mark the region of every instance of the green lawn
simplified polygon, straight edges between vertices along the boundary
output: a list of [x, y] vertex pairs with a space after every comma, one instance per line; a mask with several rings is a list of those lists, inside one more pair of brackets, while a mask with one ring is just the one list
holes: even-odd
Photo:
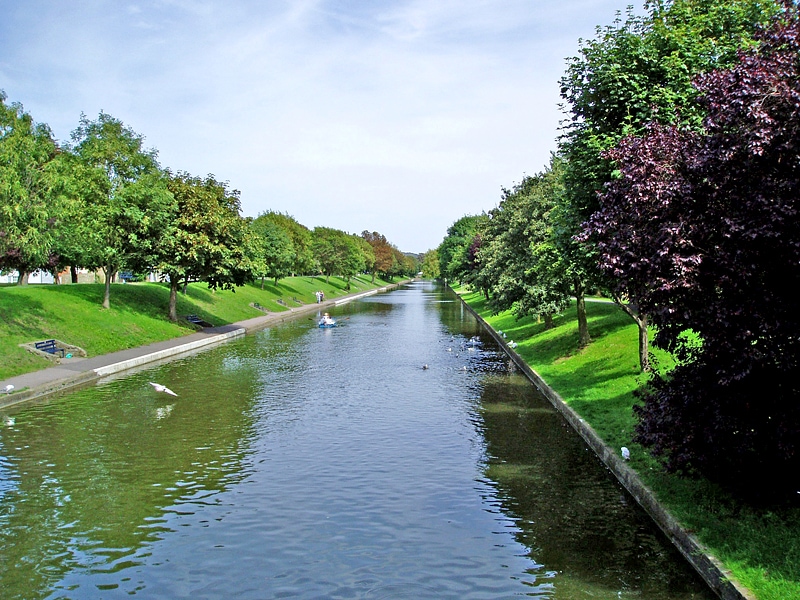
[[[0, 286], [0, 380], [50, 366], [50, 362], [21, 348], [19, 344], [53, 338], [81, 347], [91, 356], [139, 346], [192, 333], [194, 329], [187, 322], [171, 323], [167, 318], [169, 287], [160, 283], [112, 284], [110, 309], [102, 309], [103, 284]], [[178, 315], [196, 314], [213, 325], [222, 325], [266, 314], [250, 305], [257, 303], [271, 312], [281, 312], [293, 307], [316, 302], [315, 291], [322, 290], [329, 299], [386, 285], [387, 281], [377, 280], [373, 286], [369, 277], [353, 278], [349, 292], [342, 278], [332, 277], [327, 284], [324, 277], [294, 277], [279, 280], [278, 284], [266, 280], [263, 291], [258, 282], [228, 291], [211, 291], [203, 284], [190, 284], [186, 294], [178, 294]]]
[[[587, 301], [587, 309], [592, 344], [579, 351], [577, 324], [574, 305], [555, 319], [555, 327], [547, 332], [542, 324], [531, 318], [516, 319], [509, 312], [493, 316], [481, 295], [458, 289], [462, 297], [496, 330], [501, 331], [518, 344], [516, 352], [555, 389], [564, 400], [585, 419], [612, 448], [629, 447], [632, 455], [630, 464], [669, 510], [710, 549], [759, 600], [779, 600], [800, 599], [800, 508], [789, 506], [752, 506], [705, 480], [686, 479], [665, 473], [656, 461], [631, 440], [635, 423], [632, 407], [635, 401], [633, 391], [646, 382], [638, 368], [637, 327], [615, 304]], [[672, 365], [670, 355], [656, 351], [656, 360], [661, 369]]]

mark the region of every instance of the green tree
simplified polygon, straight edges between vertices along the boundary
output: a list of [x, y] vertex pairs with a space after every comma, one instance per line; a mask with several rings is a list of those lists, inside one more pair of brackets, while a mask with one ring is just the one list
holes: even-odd
[[53, 171], [49, 166], [59, 150], [47, 125], [34, 122], [31, 116], [18, 103], [6, 104], [6, 94], [0, 89], [0, 269], [16, 269], [19, 274], [19, 284], [26, 284], [28, 274], [38, 269], [53, 269], [56, 260], [53, 254], [54, 237], [57, 224], [57, 207], [50, 192], [53, 184]]
[[261, 286], [263, 290], [265, 277], [274, 278], [276, 285], [279, 278], [286, 277], [292, 273], [292, 269], [296, 255], [292, 241], [288, 233], [265, 214], [262, 214], [250, 222], [252, 257], [252, 263], [253, 275], [261, 278]]
[[348, 289], [350, 278], [365, 269], [369, 258], [366, 247], [361, 243], [366, 241], [358, 237], [337, 229], [322, 227], [316, 227], [313, 231], [313, 239], [312, 246], [315, 258], [326, 278], [326, 283], [331, 275], [338, 275], [343, 277], [347, 282]]
[[466, 215], [453, 223], [448, 229], [445, 237], [437, 249], [441, 273], [445, 278], [456, 281], [463, 282], [468, 278], [474, 267], [470, 259], [470, 249], [473, 245], [478, 229], [479, 223], [488, 217], [484, 215]]
[[110, 307], [110, 283], [117, 272], [124, 267], [136, 271], [145, 270], [155, 259], [158, 245], [162, 241], [174, 201], [167, 188], [167, 181], [156, 160], [156, 151], [143, 149], [143, 137], [110, 115], [101, 112], [97, 120], [92, 122], [82, 114], [78, 128], [72, 133], [73, 151], [86, 167], [79, 173], [84, 179], [73, 188], [81, 191], [87, 220], [82, 228], [86, 267], [102, 269], [105, 277], [104, 308]]
[[201, 281], [207, 283], [210, 289], [232, 289], [247, 282], [252, 276], [251, 264], [246, 254], [247, 223], [240, 215], [240, 201], [236, 190], [228, 190], [227, 184], [216, 180], [211, 174], [204, 179], [185, 173], [170, 174], [167, 186], [176, 202], [168, 229], [164, 232], [158, 250], [158, 259], [154, 264], [155, 269], [166, 275], [170, 285], [169, 308], [169, 319], [176, 321], [177, 291], [182, 284], [192, 281]]
[[297, 275], [309, 274], [318, 270], [318, 266], [315, 262], [314, 255], [312, 249], [312, 235], [310, 230], [306, 227], [287, 214], [270, 211], [263, 214], [264, 219], [273, 223], [281, 228], [291, 238], [293, 254], [291, 272]]
[[441, 276], [439, 262], [439, 257], [438, 252], [434, 249], [430, 249], [424, 253], [421, 264], [421, 268], [424, 278], [437, 279]]
[[[596, 194], [615, 176], [615, 165], [602, 154], [628, 135], [641, 134], [649, 122], [671, 123], [680, 122], [691, 128], [700, 128], [704, 112], [695, 101], [697, 93], [691, 82], [696, 74], [732, 64], [739, 49], [753, 44], [753, 33], [777, 11], [776, 3], [770, 0], [676, 0], [646, 3], [647, 14], [638, 17], [629, 9], [625, 19], [620, 18], [611, 26], [598, 30], [595, 38], [582, 43], [579, 57], [572, 58], [561, 82], [561, 92], [569, 118], [561, 142], [560, 152], [567, 160], [565, 200], [554, 214], [559, 250], [565, 258], [574, 279], [573, 293], [577, 296], [579, 309], [583, 302], [583, 290], [587, 287], [607, 287], [599, 271], [597, 250], [589, 239], [576, 239], [584, 224], [599, 207]], [[628, 310], [646, 334], [646, 318]], [[580, 335], [582, 346], [589, 342], [588, 326]], [[619, 297], [621, 307], [631, 309]]]
[[552, 325], [552, 314], [565, 308], [569, 301], [571, 286], [554, 238], [551, 214], [563, 193], [563, 161], [554, 156], [548, 169], [535, 176], [527, 176], [510, 190], [504, 188], [501, 203], [488, 214], [488, 218], [481, 226], [480, 270], [477, 277], [481, 285], [490, 290], [490, 304], [495, 312], [513, 309], [518, 318], [527, 315], [543, 316], [548, 326]]

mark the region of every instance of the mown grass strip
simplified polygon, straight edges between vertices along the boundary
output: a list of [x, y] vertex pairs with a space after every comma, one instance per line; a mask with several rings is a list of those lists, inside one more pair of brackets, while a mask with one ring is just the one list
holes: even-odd
[[[21, 348], [19, 344], [54, 338], [82, 348], [92, 356], [140, 346], [185, 335], [195, 330], [184, 320], [174, 324], [167, 319], [169, 288], [163, 283], [113, 284], [111, 292], [111, 309], [102, 309], [103, 284], [0, 286], [0, 380], [47, 367], [52, 363]], [[301, 305], [316, 303], [315, 291], [322, 290], [327, 300], [387, 285], [386, 281], [377, 279], [374, 286], [369, 277], [352, 278], [349, 291], [345, 280], [332, 276], [327, 284], [324, 277], [291, 277], [275, 281], [266, 281], [262, 290], [260, 282], [229, 290], [212, 291], [200, 283], [189, 285], [185, 294], [178, 293], [177, 315], [195, 314], [213, 325], [223, 325], [264, 315], [264, 311], [253, 307], [256, 303], [270, 312], [282, 312]]]
[[[507, 340], [517, 342], [516, 352], [555, 389], [564, 400], [590, 424], [610, 447], [618, 449], [625, 446], [631, 449], [632, 456], [630, 464], [672, 514], [722, 561], [735, 577], [761, 600], [781, 600], [800, 599], [800, 509], [795, 506], [755, 506], [735, 497], [707, 480], [683, 478], [665, 473], [659, 464], [640, 446], [632, 442], [635, 420], [632, 409], [636, 399], [632, 393], [646, 382], [639, 372], [636, 325], [617, 307], [609, 302], [589, 301], [587, 307], [592, 342], [587, 348], [578, 349], [577, 323], [574, 306], [556, 317], [554, 329], [545, 330], [544, 324], [528, 317], [518, 320], [509, 312], [492, 315], [482, 295], [460, 289], [457, 293], [496, 330], [504, 332]], [[655, 357], [662, 368], [670, 368], [672, 357], [656, 350]]]

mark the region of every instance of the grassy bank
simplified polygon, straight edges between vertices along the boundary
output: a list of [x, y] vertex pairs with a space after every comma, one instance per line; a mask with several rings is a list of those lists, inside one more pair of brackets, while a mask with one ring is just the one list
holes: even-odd
[[[53, 338], [81, 347], [91, 356], [139, 346], [188, 334], [195, 330], [186, 322], [172, 323], [167, 319], [169, 287], [159, 283], [113, 284], [111, 294], [111, 309], [102, 309], [103, 284], [0, 286], [0, 380], [47, 367], [52, 363], [21, 348], [19, 344]], [[347, 291], [345, 281], [332, 276], [327, 284], [324, 277], [295, 277], [266, 282], [263, 291], [259, 283], [241, 287], [233, 291], [211, 291], [203, 284], [190, 284], [186, 294], [178, 294], [178, 315], [195, 314], [213, 325], [221, 325], [265, 315], [264, 311], [252, 307], [255, 303], [270, 312], [281, 312], [300, 305], [316, 303], [315, 292], [321, 289], [329, 299], [385, 285], [387, 281], [377, 280], [374, 287], [368, 277], [351, 279], [351, 290]]]
[[[644, 383], [638, 367], [636, 325], [614, 304], [603, 302], [587, 302], [590, 332], [593, 340], [589, 347], [579, 351], [577, 325], [574, 306], [556, 317], [554, 329], [545, 330], [544, 325], [531, 318], [517, 320], [509, 313], [492, 315], [481, 295], [459, 290], [463, 298], [496, 330], [505, 332], [507, 339], [517, 342], [516, 352], [554, 388], [564, 400], [584, 418], [612, 448], [629, 447], [632, 455], [630, 463], [661, 501], [685, 527], [694, 533], [732, 572], [737, 579], [755, 593], [759, 600], [779, 600], [800, 599], [800, 509], [789, 506], [752, 506], [705, 480], [692, 480], [666, 474], [641, 446], [632, 442], [635, 421], [632, 410], [635, 400], [632, 392]], [[662, 353], [655, 356], [662, 366], [670, 364], [670, 357]]]

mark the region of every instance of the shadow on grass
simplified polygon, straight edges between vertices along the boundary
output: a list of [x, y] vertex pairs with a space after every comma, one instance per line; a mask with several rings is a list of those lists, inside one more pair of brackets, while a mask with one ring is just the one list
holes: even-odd
[[47, 333], [42, 327], [46, 322], [49, 315], [40, 301], [27, 299], [23, 305], [18, 297], [11, 298], [0, 296], [0, 321], [9, 336], [17, 336], [21, 338], [44, 339], [49, 337]]

